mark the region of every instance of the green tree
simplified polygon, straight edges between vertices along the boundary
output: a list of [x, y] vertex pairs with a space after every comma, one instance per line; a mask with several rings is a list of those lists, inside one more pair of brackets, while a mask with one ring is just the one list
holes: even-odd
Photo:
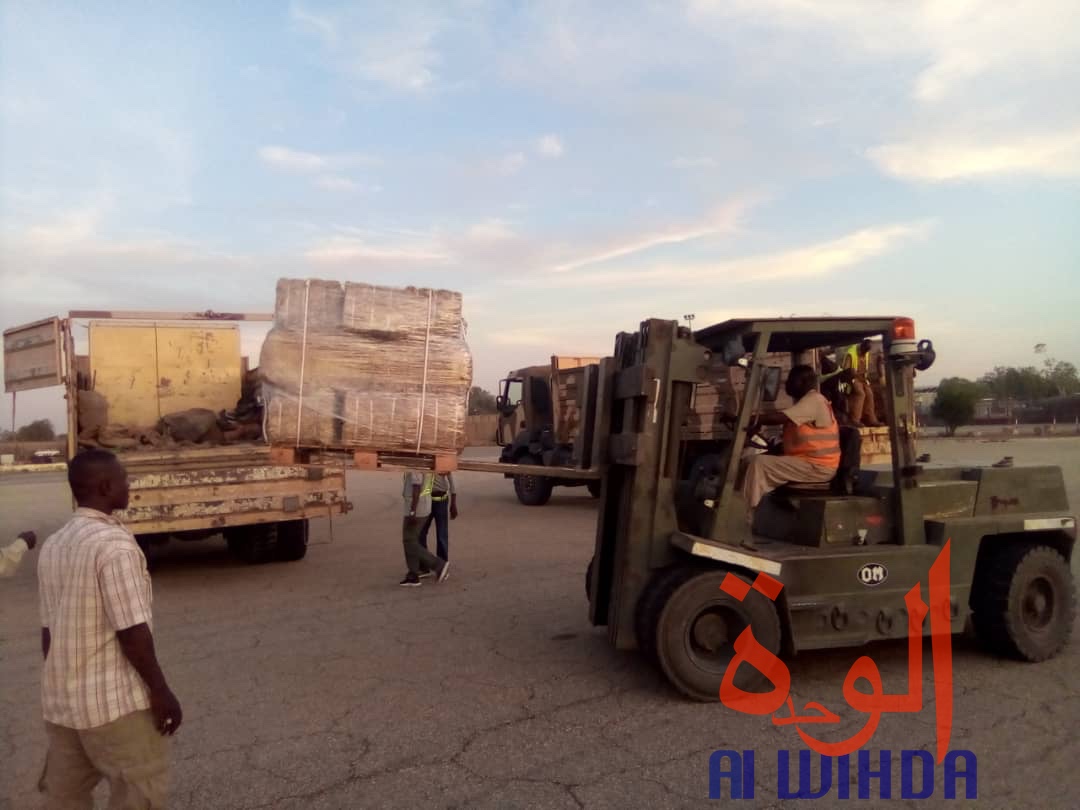
[[29, 424], [19, 428], [16, 434], [16, 440], [22, 442], [54, 441], [56, 437], [54, 427], [49, 419], [41, 419], [33, 421]]
[[1033, 367], [1010, 367], [999, 366], [979, 379], [991, 395], [998, 399], [1013, 399], [1028, 402], [1052, 395], [1054, 390], [1044, 373]]
[[945, 423], [947, 435], [954, 435], [957, 428], [973, 421], [977, 402], [988, 392], [984, 385], [962, 378], [946, 378], [938, 387], [937, 394], [931, 409], [932, 415]]
[[471, 388], [469, 396], [469, 407], [468, 411], [469, 415], [474, 415], [493, 414], [497, 413], [496, 400], [494, 395], [479, 386], [475, 386]]
[[1060, 396], [1070, 395], [1080, 391], [1080, 377], [1076, 367], [1073, 363], [1048, 359], [1044, 369], [1043, 376], [1053, 395]]

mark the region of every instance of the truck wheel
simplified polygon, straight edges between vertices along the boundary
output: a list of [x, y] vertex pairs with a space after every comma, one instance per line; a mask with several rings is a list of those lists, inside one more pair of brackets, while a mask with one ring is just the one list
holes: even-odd
[[[541, 506], [546, 504], [550, 499], [553, 487], [551, 480], [542, 476], [530, 475], [515, 475], [514, 480], [515, 492], [520, 503], [529, 506]], [[533, 456], [524, 456], [518, 463], [540, 465], [540, 460]]]
[[290, 562], [302, 559], [306, 554], [308, 545], [309, 525], [308, 520], [299, 520], [295, 521], [283, 521], [276, 525], [277, 536], [276, 551], [279, 560]]
[[[751, 627], [756, 641], [775, 655], [779, 654], [782, 638], [780, 619], [773, 603], [757, 590], [751, 590], [741, 602], [719, 589], [728, 571], [713, 570], [671, 580], [667, 588], [670, 592], [660, 611], [655, 633], [656, 656], [668, 680], [685, 695], [699, 701], [717, 701], [726, 669], [734, 655], [734, 642], [747, 626]], [[748, 666], [741, 666], [735, 677], [735, 685], [746, 691], [756, 691], [764, 680], [762, 674]], [[751, 581], [742, 575], [737, 575], [749, 585]]]
[[254, 524], [244, 526], [232, 527], [226, 531], [225, 535], [229, 551], [238, 559], [249, 564], [264, 564], [274, 559], [277, 537], [276, 524]]
[[1076, 600], [1075, 587], [1068, 562], [1058, 551], [1048, 546], [1033, 546], [1018, 545], [1004, 549], [993, 557], [975, 585], [975, 592], [973, 620], [978, 637], [986, 647], [997, 654], [1031, 662], [1043, 661], [1056, 655], [1067, 643], [1073, 626]]
[[587, 489], [590, 495], [595, 499], [600, 498], [602, 491], [602, 480], [590, 480], [587, 485]]

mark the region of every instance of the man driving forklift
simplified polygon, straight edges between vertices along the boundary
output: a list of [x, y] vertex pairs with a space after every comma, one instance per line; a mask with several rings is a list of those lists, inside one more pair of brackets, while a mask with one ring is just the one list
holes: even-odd
[[797, 365], [791, 369], [784, 387], [795, 404], [785, 410], [756, 414], [748, 428], [750, 435], [758, 433], [763, 426], [783, 426], [782, 455], [763, 453], [751, 457], [742, 489], [748, 508], [748, 518], [752, 523], [753, 511], [766, 494], [785, 484], [828, 483], [837, 475], [841, 459], [839, 425], [830, 403], [817, 389], [817, 375], [810, 365]]

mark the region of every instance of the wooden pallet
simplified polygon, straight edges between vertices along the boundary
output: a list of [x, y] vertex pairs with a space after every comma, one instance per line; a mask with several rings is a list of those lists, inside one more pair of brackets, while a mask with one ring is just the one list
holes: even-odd
[[454, 454], [415, 454], [402, 451], [362, 450], [342, 450], [281, 446], [270, 447], [270, 463], [284, 465], [312, 463], [312, 459], [317, 457], [319, 462], [335, 462], [354, 469], [366, 471], [380, 471], [425, 470], [442, 474], [454, 472], [458, 469], [458, 456]]

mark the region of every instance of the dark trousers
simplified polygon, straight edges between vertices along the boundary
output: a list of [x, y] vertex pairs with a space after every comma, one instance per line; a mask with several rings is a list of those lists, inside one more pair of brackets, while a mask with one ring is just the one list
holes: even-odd
[[434, 521], [436, 529], [436, 544], [437, 556], [444, 560], [448, 560], [449, 503], [449, 499], [440, 501], [433, 500], [431, 513], [424, 522], [419, 538], [419, 543], [424, 549], [428, 549], [427, 537], [429, 528]]
[[444, 564], [442, 560], [432, 554], [419, 543], [420, 534], [428, 517], [405, 517], [403, 521], [403, 536], [404, 552], [409, 573], [417, 574], [427, 570], [439, 572]]

